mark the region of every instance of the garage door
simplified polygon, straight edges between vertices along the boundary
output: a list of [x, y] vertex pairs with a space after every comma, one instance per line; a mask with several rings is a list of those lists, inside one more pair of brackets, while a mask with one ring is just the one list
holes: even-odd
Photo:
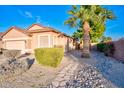
[[25, 49], [25, 41], [24, 40], [20, 41], [16, 41], [12, 40], [14, 41], [6, 41], [6, 49], [14, 49], [21, 50]]
[[49, 39], [48, 35], [44, 36], [40, 36], [39, 39], [39, 47], [44, 48], [49, 47]]

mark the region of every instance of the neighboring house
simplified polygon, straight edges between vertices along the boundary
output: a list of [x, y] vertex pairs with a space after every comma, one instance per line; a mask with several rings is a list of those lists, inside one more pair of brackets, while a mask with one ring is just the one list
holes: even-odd
[[33, 50], [37, 48], [44, 48], [58, 46], [63, 46], [64, 50], [67, 51], [71, 50], [73, 47], [73, 38], [72, 38], [69, 36], [54, 29], [49, 27], [45, 27], [38, 24], [34, 24], [27, 29], [28, 30], [21, 29], [17, 27], [12, 27], [5, 32], [2, 36], [3, 46], [3, 48], [8, 49], [17, 49], [22, 51], [22, 53], [29, 52], [33, 53], [34, 52]]

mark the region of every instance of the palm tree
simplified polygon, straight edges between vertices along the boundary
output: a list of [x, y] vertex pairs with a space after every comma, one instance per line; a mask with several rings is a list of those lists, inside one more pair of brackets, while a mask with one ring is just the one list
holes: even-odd
[[92, 31], [91, 27], [91, 23], [92, 24], [96, 26], [96, 28], [98, 28], [102, 25], [105, 24], [106, 20], [109, 19], [113, 19], [114, 17], [113, 13], [112, 12], [112, 11], [106, 9], [101, 6], [97, 5], [82, 5], [80, 6], [72, 6], [72, 8], [69, 12], [68, 10], [68, 14], [70, 14], [70, 15], [69, 19], [65, 21], [65, 24], [67, 24], [71, 27], [78, 27], [79, 23], [82, 22], [82, 28], [84, 32], [82, 32], [83, 34], [83, 48], [82, 55], [80, 56], [87, 58], [91, 57], [90, 56], [90, 50], [89, 52], [90, 44], [90, 31]]

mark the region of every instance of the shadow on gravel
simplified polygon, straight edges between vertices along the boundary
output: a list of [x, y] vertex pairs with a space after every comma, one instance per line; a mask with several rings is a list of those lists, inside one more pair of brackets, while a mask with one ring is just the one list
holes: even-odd
[[35, 60], [36, 59], [32, 58], [34, 59], [26, 58], [29, 69], [33, 64]]

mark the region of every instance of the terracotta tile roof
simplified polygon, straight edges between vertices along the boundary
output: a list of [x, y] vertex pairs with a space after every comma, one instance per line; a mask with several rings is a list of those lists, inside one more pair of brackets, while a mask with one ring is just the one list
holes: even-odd
[[[71, 38], [73, 38], [68, 35], [55, 29], [50, 27], [46, 27], [39, 24], [34, 24], [30, 26], [27, 30], [28, 33], [35, 33], [43, 31], [42, 32], [52, 31], [60, 34], [61, 35], [63, 35]], [[29, 29], [34, 26], [35, 25], [42, 27], [42, 29], [30, 30]]]
[[[42, 26], [39, 24], [35, 24], [31, 25], [28, 29], [24, 30], [26, 29], [21, 29], [21, 28], [13, 26], [10, 28], [4, 33], [0, 35], [1, 38], [8, 33], [11, 29], [15, 29], [29, 36], [31, 35], [31, 33], [45, 32], [46, 32], [50, 31], [55, 32], [59, 34], [59, 36], [64, 35], [64, 36], [72, 38], [73, 37], [68, 36], [68, 35], [57, 30], [53, 28], [49, 27]], [[42, 29], [30, 30], [29, 30], [32, 26], [36, 25], [42, 27]]]
[[15, 29], [25, 34], [27, 34], [25, 30], [14, 26], [10, 29]]
[[30, 35], [26, 32], [27, 31], [18, 27], [12, 26], [13, 27], [9, 28], [6, 32], [1, 35], [1, 37], [2, 37], [8, 33], [11, 29], [14, 29], [19, 31], [27, 35]]
[[45, 27], [39, 24], [33, 24], [26, 30], [28, 30], [32, 27], [36, 25], [41, 27]]

